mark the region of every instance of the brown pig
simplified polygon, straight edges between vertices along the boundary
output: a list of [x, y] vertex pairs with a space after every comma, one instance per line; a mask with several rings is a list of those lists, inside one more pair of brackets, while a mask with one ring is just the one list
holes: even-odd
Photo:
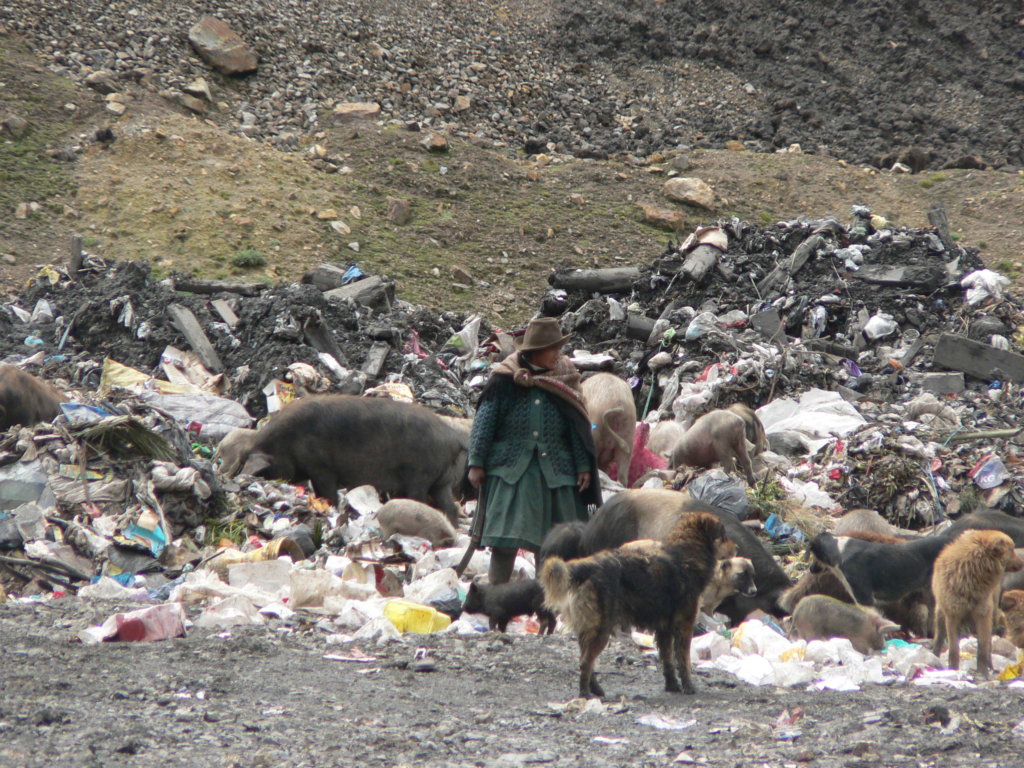
[[377, 513], [376, 519], [385, 539], [396, 533], [411, 536], [415, 536], [429, 540], [434, 548], [452, 547], [455, 543], [456, 532], [449, 520], [439, 511], [423, 503], [410, 499], [399, 498], [391, 500], [384, 504]]
[[[763, 426], [752, 410], [744, 404], [735, 404], [729, 408], [715, 410], [702, 416], [686, 431], [673, 450], [671, 461], [673, 467], [687, 466], [702, 467], [720, 463], [725, 471], [731, 474], [739, 467], [743, 472], [749, 484], [753, 486], [756, 482], [751, 466], [750, 457], [766, 449], [767, 443]], [[748, 438], [754, 447], [748, 449]]]
[[658, 421], [653, 427], [647, 445], [648, 450], [659, 456], [670, 459], [674, 448], [685, 433], [685, 428], [679, 422], [672, 420]]
[[884, 646], [886, 631], [897, 629], [897, 625], [885, 619], [874, 610], [846, 603], [824, 595], [812, 595], [802, 598], [793, 613], [790, 634], [807, 640], [844, 637], [850, 640], [855, 650], [866, 655], [872, 650], [881, 650]]
[[1008, 638], [1017, 648], [1024, 649], [1024, 590], [1009, 590], [1003, 593], [1000, 602], [1000, 607], [1004, 614]]
[[629, 470], [636, 428], [636, 408], [629, 385], [623, 380], [610, 373], [598, 373], [582, 383], [583, 396], [591, 422], [595, 427], [593, 435], [597, 456], [598, 467], [606, 472], [614, 465], [617, 470], [616, 480], [628, 488]]
[[50, 385], [34, 376], [11, 365], [0, 365], [0, 431], [4, 431], [15, 425], [29, 426], [52, 419], [60, 413], [60, 403], [66, 401], [65, 397]]

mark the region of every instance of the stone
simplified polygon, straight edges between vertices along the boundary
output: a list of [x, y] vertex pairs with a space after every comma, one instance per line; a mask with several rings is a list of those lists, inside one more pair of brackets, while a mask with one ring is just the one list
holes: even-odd
[[190, 83], [182, 88], [183, 92], [191, 96], [203, 99], [207, 102], [213, 103], [213, 97], [208, 84], [205, 78], [200, 77]]
[[740, 152], [745, 151], [746, 149], [745, 145], [741, 142], [737, 140], [732, 140], [725, 142], [724, 147], [726, 150]]
[[27, 219], [30, 211], [30, 203], [24, 202], [17, 205], [15, 209], [15, 219]]
[[127, 108], [125, 104], [119, 102], [115, 102], [107, 102], [106, 107], [107, 111], [115, 115], [123, 115]]
[[710, 210], [714, 207], [715, 196], [711, 187], [703, 181], [694, 177], [676, 177], [666, 181], [662, 192], [671, 200]]
[[189, 110], [198, 114], [204, 114], [208, 111], [210, 106], [209, 102], [195, 96], [185, 93], [180, 93], [177, 98], [177, 102]]
[[403, 226], [408, 223], [411, 217], [411, 208], [410, 201], [406, 199], [396, 198], [388, 198], [387, 203], [387, 218], [390, 223], [396, 226]]
[[965, 381], [963, 372], [931, 372], [921, 374], [920, 381], [922, 389], [941, 397], [946, 395], [962, 393], [965, 388]]
[[258, 58], [237, 33], [225, 22], [213, 16], [205, 16], [189, 30], [189, 41], [200, 57], [216, 70], [226, 75], [240, 75], [250, 73], [256, 70], [258, 65]]
[[454, 109], [457, 112], [463, 112], [470, 109], [472, 105], [471, 98], [466, 95], [460, 95], [455, 98]]
[[476, 281], [469, 272], [460, 266], [453, 266], [451, 269], [452, 276], [456, 281], [470, 285], [471, 285]]
[[351, 228], [343, 221], [340, 220], [330, 221], [330, 225], [333, 230], [340, 235], [345, 236], [351, 234]]
[[373, 102], [348, 102], [338, 104], [335, 106], [332, 114], [336, 120], [341, 121], [361, 119], [372, 119], [378, 117], [381, 112], [380, 104]]
[[421, 145], [425, 147], [428, 151], [438, 153], [443, 153], [448, 151], [449, 147], [447, 139], [443, 135], [432, 132], [426, 138], [421, 141]]
[[19, 140], [25, 137], [29, 130], [29, 122], [24, 118], [17, 115], [9, 115], [2, 121], [2, 130], [14, 139]]
[[337, 219], [339, 215], [336, 209], [332, 208], [319, 210], [316, 214], [316, 217], [321, 220], [332, 220]]
[[683, 212], [677, 209], [660, 207], [652, 204], [639, 204], [642, 210], [642, 223], [667, 231], [676, 232], [683, 228], [685, 221], [685, 216]]
[[17, 260], [15, 256], [11, 254], [4, 254], [0, 259], [4, 263], [9, 265], [13, 265], [17, 263]]
[[89, 87], [101, 94], [107, 95], [118, 92], [118, 88], [114, 79], [114, 73], [108, 70], [101, 69], [93, 72], [85, 78], [85, 84]]
[[573, 193], [569, 195], [568, 199], [570, 203], [579, 206], [585, 205], [586, 201], [584, 195], [577, 193]]

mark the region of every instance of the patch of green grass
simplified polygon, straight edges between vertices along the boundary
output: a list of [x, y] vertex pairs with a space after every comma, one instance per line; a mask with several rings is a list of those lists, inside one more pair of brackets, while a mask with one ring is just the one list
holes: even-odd
[[764, 227], [770, 226], [773, 222], [774, 218], [769, 212], [765, 211], [760, 211], [757, 218], [760, 225]]
[[85, 248], [91, 248], [100, 245], [101, 241], [99, 238], [93, 237], [84, 237], [81, 245]]
[[231, 258], [231, 264], [236, 267], [245, 269], [262, 267], [266, 265], [266, 259], [257, 249], [248, 248], [236, 252]]
[[919, 185], [924, 189], [929, 189], [937, 183], [944, 181], [948, 178], [946, 174], [940, 173], [932, 173], [927, 177], [920, 180]]
[[955, 242], [959, 241], [963, 235], [959, 232], [953, 232], [950, 234], [950, 238]]
[[229, 520], [217, 518], [209, 518], [205, 521], [206, 531], [204, 538], [204, 546], [218, 546], [223, 539], [227, 539], [240, 546], [245, 542], [247, 535], [247, 529], [244, 518]]

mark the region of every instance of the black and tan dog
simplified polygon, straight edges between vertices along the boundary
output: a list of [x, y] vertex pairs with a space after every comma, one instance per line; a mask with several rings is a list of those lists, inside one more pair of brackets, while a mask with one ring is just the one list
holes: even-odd
[[714, 576], [718, 559], [735, 554], [735, 545], [727, 538], [724, 526], [712, 513], [698, 512], [682, 516], [664, 541], [624, 547], [567, 563], [558, 557], [549, 557], [542, 567], [540, 579], [545, 591], [545, 605], [559, 613], [577, 635], [580, 647], [580, 670], [579, 693], [581, 697], [604, 696], [603, 690], [594, 678], [594, 665], [615, 629], [637, 627], [654, 632], [664, 674], [666, 691], [695, 693], [691, 677], [690, 646], [701, 594]]

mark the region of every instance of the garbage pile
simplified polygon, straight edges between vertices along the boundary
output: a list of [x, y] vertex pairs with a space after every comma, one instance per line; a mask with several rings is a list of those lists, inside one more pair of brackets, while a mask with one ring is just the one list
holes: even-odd
[[[387, 640], [407, 631], [481, 631], [487, 621], [460, 609], [471, 577], [487, 573], [488, 553], [476, 552], [461, 579], [453, 571], [470, 542], [465, 530], [445, 529], [442, 536], [391, 524], [374, 487], [346, 488], [336, 506], [301, 487], [222, 471], [213, 450], [223, 437], [312, 392], [341, 392], [416, 401], [449, 416], [469, 417], [490, 365], [514, 349], [512, 329], [490, 328], [480, 315], [437, 313], [402, 302], [390, 281], [345, 264], [321, 264], [300, 284], [276, 286], [198, 280], [181, 274], [158, 280], [142, 263], [109, 264], [88, 255], [79, 269], [47, 267], [12, 303], [0, 305], [0, 357], [57, 384], [68, 398], [56, 420], [0, 434], [0, 578], [12, 595], [28, 601], [63, 593], [157, 602], [152, 612], [120, 614], [80, 636], [84, 642], [173, 636], [197, 627], [308, 621], [335, 639]], [[651, 427], [668, 420], [686, 426], [708, 410], [740, 402], [756, 407], [771, 448], [758, 456], [762, 477], [754, 489], [717, 471], [648, 472], [645, 485], [673, 484], [742, 514], [762, 516], [765, 532], [788, 550], [845, 510], [868, 506], [903, 528], [924, 528], [982, 505], [1022, 514], [1016, 420], [1024, 371], [1024, 306], [1001, 275], [983, 268], [976, 252], [958, 246], [941, 224], [927, 231], [893, 226], [858, 205], [846, 225], [834, 217], [758, 226], [732, 219], [702, 229], [642, 267], [556, 271], [539, 310], [574, 334], [567, 351], [583, 371], [610, 370], [630, 382], [640, 418]], [[533, 577], [534, 556], [524, 552], [515, 566], [518, 577]], [[623, 486], [602, 477], [606, 497]], [[537, 631], [529, 619], [513, 625], [520, 631]], [[656, 431], [643, 428], [635, 448]]]

